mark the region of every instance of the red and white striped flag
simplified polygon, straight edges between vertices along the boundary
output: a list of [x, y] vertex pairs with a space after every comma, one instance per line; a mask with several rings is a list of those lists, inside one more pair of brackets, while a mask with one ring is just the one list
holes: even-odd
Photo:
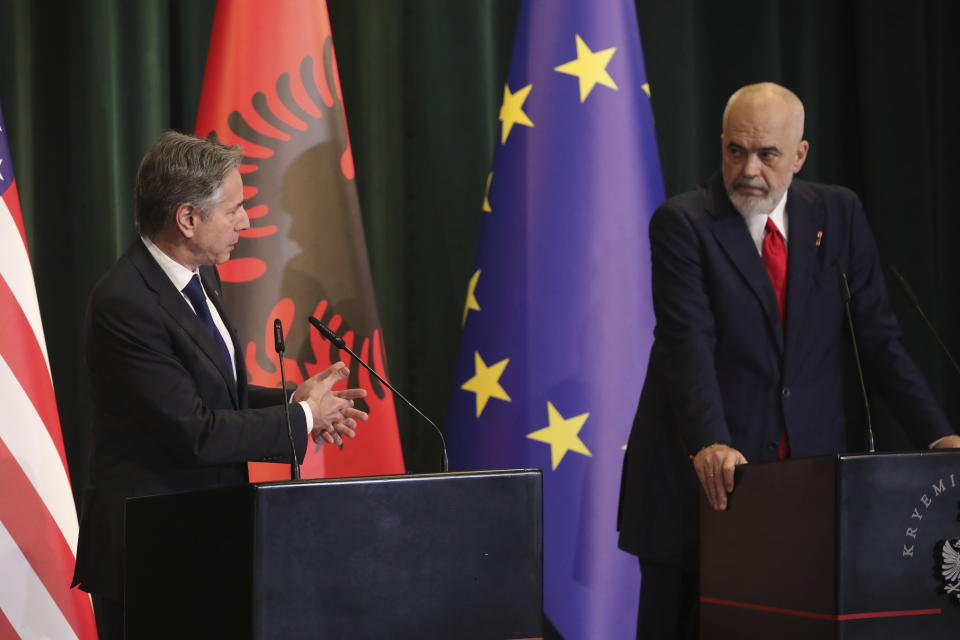
[[0, 638], [97, 638], [89, 595], [70, 588], [74, 565], [78, 526], [40, 315], [4, 122], [0, 111], [0, 328], [0, 457]]

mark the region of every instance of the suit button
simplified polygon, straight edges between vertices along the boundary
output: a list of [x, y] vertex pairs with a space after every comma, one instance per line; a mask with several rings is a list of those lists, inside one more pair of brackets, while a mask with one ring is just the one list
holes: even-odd
[[784, 387], [781, 392], [783, 397], [786, 398], [790, 397], [791, 392], [790, 391], [789, 387]]

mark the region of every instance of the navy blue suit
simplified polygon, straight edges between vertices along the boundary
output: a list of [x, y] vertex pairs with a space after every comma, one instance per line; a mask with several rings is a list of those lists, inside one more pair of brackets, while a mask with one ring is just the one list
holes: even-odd
[[698, 482], [689, 457], [712, 443], [725, 443], [737, 449], [751, 462], [776, 460], [780, 433], [787, 430], [792, 458], [866, 449], [862, 421], [847, 406], [855, 388], [837, 268], [846, 271], [852, 292], [852, 312], [870, 389], [883, 393], [895, 415], [922, 447], [953, 432], [921, 375], [900, 342], [898, 325], [889, 307], [876, 247], [857, 195], [845, 188], [794, 180], [787, 198], [788, 234], [787, 304], [784, 325], [780, 319], [773, 287], [742, 216], [732, 207], [719, 174], [700, 189], [674, 197], [657, 209], [650, 223], [656, 329], [648, 370], [625, 457], [619, 519], [620, 547], [644, 559], [693, 567], [696, 560]]

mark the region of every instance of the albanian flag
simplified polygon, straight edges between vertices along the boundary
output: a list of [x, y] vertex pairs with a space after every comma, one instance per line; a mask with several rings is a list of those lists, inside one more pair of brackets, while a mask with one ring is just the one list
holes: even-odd
[[[280, 386], [279, 358], [273, 349], [273, 318], [282, 319], [286, 343], [285, 370], [288, 381], [299, 383], [342, 358], [340, 352], [310, 327], [305, 318], [313, 314], [346, 339], [347, 344], [386, 378], [386, 354], [374, 297], [354, 178], [354, 167], [325, 0], [279, 0], [267, 3], [248, 0], [221, 0], [217, 5], [196, 129], [197, 136], [207, 136], [214, 131], [223, 143], [240, 145], [244, 149], [243, 176], [245, 205], [252, 223], [229, 261], [219, 267], [228, 314], [238, 328], [247, 370], [253, 385]], [[370, 420], [360, 425], [356, 439], [347, 441], [342, 450], [331, 446], [311, 446], [301, 470], [304, 478], [402, 473], [404, 469], [392, 393], [343, 353], [351, 371], [348, 386], [366, 388], [369, 396], [357, 406], [370, 412]], [[262, 466], [253, 464], [250, 479], [266, 479]]]

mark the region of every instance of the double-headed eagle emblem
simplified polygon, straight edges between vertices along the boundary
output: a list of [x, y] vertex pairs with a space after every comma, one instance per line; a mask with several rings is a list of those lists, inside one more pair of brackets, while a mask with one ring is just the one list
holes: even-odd
[[945, 582], [944, 589], [947, 594], [955, 596], [960, 602], [960, 538], [952, 540], [945, 540], [942, 549], [942, 558], [941, 571]]

